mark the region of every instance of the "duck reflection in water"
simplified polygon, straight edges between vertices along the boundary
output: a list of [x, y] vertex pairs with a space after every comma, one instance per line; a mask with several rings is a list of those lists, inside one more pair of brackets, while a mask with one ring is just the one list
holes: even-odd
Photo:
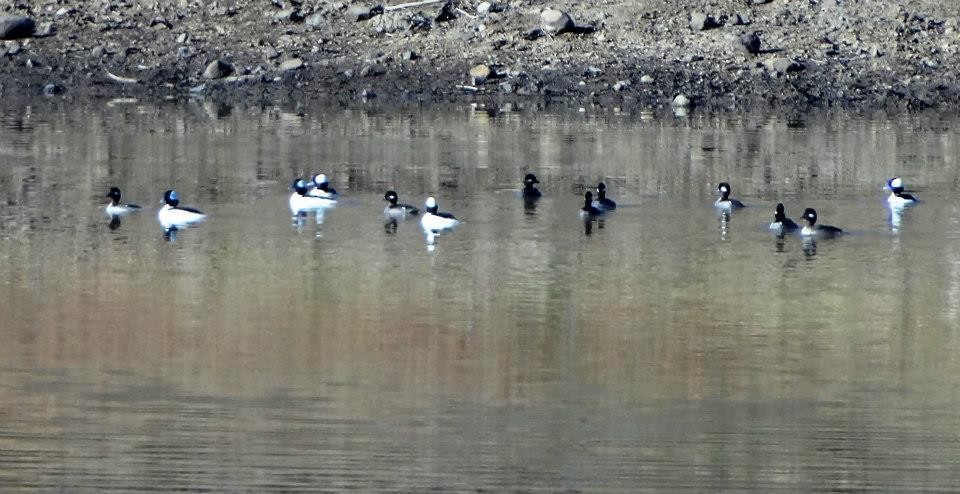
[[592, 218], [586, 217], [583, 218], [584, 228], [585, 235], [591, 235], [593, 232], [593, 226], [595, 222], [598, 230], [604, 229], [605, 225], [605, 219], [601, 217], [602, 218]]
[[815, 237], [810, 236], [802, 237], [802, 248], [804, 253], [807, 258], [813, 258], [817, 253], [817, 242]]
[[727, 235], [729, 226], [729, 223], [731, 219], [731, 215], [730, 211], [720, 211], [718, 216], [719, 220], [719, 231], [721, 240], [726, 240]]
[[115, 230], [119, 229], [122, 223], [121, 219], [121, 215], [115, 215], [111, 215], [111, 217], [108, 226], [110, 230]]

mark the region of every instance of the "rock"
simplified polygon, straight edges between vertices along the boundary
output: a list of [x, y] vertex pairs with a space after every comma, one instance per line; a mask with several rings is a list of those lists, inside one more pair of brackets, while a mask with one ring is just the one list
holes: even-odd
[[772, 0], [750, 0], [749, 4], [756, 5], [760, 5], [767, 4], [772, 2]]
[[768, 71], [776, 73], [783, 74], [790, 72], [796, 72], [804, 70], [805, 66], [801, 62], [783, 57], [777, 57], [763, 62]]
[[524, 39], [531, 41], [535, 40], [546, 35], [546, 34], [542, 28], [538, 27], [528, 32], [523, 35]]
[[320, 13], [316, 13], [306, 17], [305, 22], [307, 26], [314, 28], [318, 28], [323, 25], [325, 20], [324, 16]]
[[751, 25], [752, 21], [748, 14], [742, 13], [736, 13], [736, 20], [735, 25]]
[[188, 34], [186, 33], [182, 33], [176, 38], [176, 42], [179, 44], [183, 44], [187, 42], [190, 39]]
[[164, 17], [158, 16], [152, 19], [148, 27], [152, 27], [159, 26], [164, 27], [171, 30], [173, 26], [171, 22]]
[[56, 95], [61, 94], [65, 92], [65, 88], [61, 85], [57, 84], [46, 84], [43, 89], [43, 95], [48, 96], [52, 96]]
[[372, 90], [368, 89], [364, 89], [360, 94], [361, 98], [366, 99], [371, 99], [376, 97], [377, 95]]
[[263, 56], [268, 60], [272, 60], [278, 58], [280, 54], [273, 46], [267, 45], [262, 50]]
[[36, 29], [34, 35], [36, 37], [47, 37], [52, 36], [57, 33], [55, 25], [51, 22], [46, 22], [39, 25]]
[[302, 59], [298, 58], [293, 58], [285, 60], [280, 64], [279, 69], [281, 71], [289, 71], [296, 70], [300, 69], [304, 67], [304, 63]]
[[640, 83], [643, 84], [651, 84], [654, 82], [654, 78], [652, 76], [648, 75], [642, 75], [640, 79]]
[[541, 12], [541, 26], [544, 32], [551, 34], [559, 34], [571, 31], [577, 26], [569, 14], [565, 12], [548, 8]]
[[22, 16], [11, 16], [5, 15], [0, 17], [0, 39], [8, 40], [32, 37], [34, 33], [36, 26], [34, 21], [30, 18]]
[[714, 17], [700, 12], [691, 12], [689, 15], [689, 25], [692, 31], [703, 31], [723, 26], [723, 24], [717, 21]]
[[364, 5], [355, 4], [350, 6], [344, 15], [345, 15], [346, 20], [353, 22], [365, 21], [383, 13], [383, 7], [381, 6], [368, 7]]
[[68, 7], [62, 7], [55, 12], [54, 15], [57, 18], [63, 17], [75, 13], [76, 11], [75, 9]]
[[492, 2], [488, 1], [483, 1], [476, 7], [477, 14], [481, 16], [485, 16], [491, 13], [497, 13], [505, 11], [507, 7], [506, 4], [501, 3], [496, 1]]
[[738, 37], [738, 43], [742, 49], [748, 53], [757, 54], [761, 51], [761, 41], [758, 32], [754, 32], [752, 33], [747, 33], [743, 34]]
[[583, 74], [584, 76], [593, 78], [598, 77], [603, 74], [602, 70], [594, 66], [590, 66], [585, 70]]
[[373, 65], [367, 65], [362, 68], [359, 75], [362, 77], [376, 77], [382, 75], [386, 73], [386, 69], [383, 65], [375, 64]]
[[6, 54], [11, 56], [16, 55], [22, 50], [21, 44], [17, 42], [8, 42], [6, 48], [5, 56]]
[[441, 7], [438, 13], [434, 18], [435, 22], [445, 22], [453, 20], [457, 18], [456, 11], [455, 7], [451, 1], [446, 1]]
[[281, 22], [285, 22], [287, 21], [299, 23], [304, 21], [304, 17], [302, 13], [297, 9], [293, 8], [288, 8], [290, 9], [285, 9], [278, 12], [273, 15], [273, 19]]
[[411, 50], [408, 50], [401, 53], [400, 58], [403, 60], [413, 61], [421, 57], [415, 52]]
[[512, 93], [514, 90], [514, 84], [511, 82], [504, 82], [498, 85], [501, 92], [508, 93]]
[[178, 56], [181, 58], [190, 58], [193, 54], [192, 49], [191, 51], [190, 47], [184, 46], [182, 46], [178, 48]]
[[686, 108], [690, 106], [691, 102], [689, 98], [683, 94], [679, 94], [671, 101], [671, 106], [678, 108]]
[[226, 77], [232, 74], [234, 70], [232, 65], [220, 59], [218, 59], [209, 63], [206, 67], [202, 75], [205, 79], [218, 79]]
[[621, 80], [614, 84], [613, 89], [615, 91], [619, 91], [617, 92], [623, 91], [629, 89], [632, 85], [632, 83], [628, 80]]
[[493, 70], [488, 66], [484, 64], [478, 64], [471, 68], [468, 72], [471, 78], [476, 82], [473, 83], [482, 83], [486, 81], [486, 79], [491, 78], [494, 74]]

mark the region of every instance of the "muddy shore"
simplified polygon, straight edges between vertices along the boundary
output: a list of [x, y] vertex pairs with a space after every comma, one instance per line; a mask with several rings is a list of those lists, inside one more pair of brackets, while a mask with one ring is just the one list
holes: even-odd
[[525, 0], [441, 1], [417, 5], [300, 1], [91, 0], [85, 1], [8, 2], [0, 11], [0, 92], [4, 97], [23, 96], [174, 99], [204, 97], [234, 101], [320, 100], [398, 102], [542, 102], [578, 107], [747, 109], [751, 108], [857, 108], [905, 110], [960, 107], [958, 5], [937, 1], [835, 0], [646, 1], [604, 0], [588, 4], [575, 2], [545, 3]]

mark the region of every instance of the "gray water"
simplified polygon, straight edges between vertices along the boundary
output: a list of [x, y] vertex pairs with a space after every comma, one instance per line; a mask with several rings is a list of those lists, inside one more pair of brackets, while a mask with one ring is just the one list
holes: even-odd
[[[751, 115], [721, 117], [603, 113], [489, 113], [463, 109], [238, 109], [207, 104], [161, 105], [93, 101], [66, 106], [7, 104], [0, 130], [0, 491], [434, 491], [615, 492], [645, 490], [954, 491], [960, 487], [960, 217], [957, 121], [932, 115], [888, 117]], [[466, 222], [429, 248], [416, 219], [384, 229], [382, 195], [389, 187], [419, 206], [429, 194]], [[323, 171], [344, 198], [321, 217], [292, 222], [287, 200], [293, 177]], [[779, 200], [796, 221], [805, 207], [817, 207], [821, 222], [843, 227], [849, 235], [812, 244], [791, 236], [779, 239], [765, 229]], [[163, 192], [170, 187], [210, 219], [166, 240], [155, 215]], [[588, 231], [577, 215], [583, 192], [603, 179], [621, 208]], [[892, 226], [881, 186], [896, 174], [923, 200]], [[111, 228], [102, 208], [110, 185], [147, 208]], [[711, 207], [718, 181], [728, 181], [747, 208], [723, 219]], [[528, 170], [538, 174], [546, 197], [528, 209], [515, 191]]]

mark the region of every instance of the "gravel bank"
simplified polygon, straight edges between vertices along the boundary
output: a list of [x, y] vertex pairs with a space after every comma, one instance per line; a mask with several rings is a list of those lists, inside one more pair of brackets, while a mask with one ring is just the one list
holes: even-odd
[[175, 99], [202, 96], [228, 100], [273, 101], [286, 99], [355, 101], [375, 98], [379, 101], [484, 102], [534, 101], [577, 106], [660, 107], [726, 109], [769, 107], [811, 108], [826, 107], [890, 109], [954, 108], [960, 106], [958, 3], [933, 1], [844, 0], [636, 1], [601, 0], [593, 3], [478, 0], [443, 1], [414, 5], [276, 0], [271, 1], [113, 0], [68, 1], [12, 2], [0, 8], [0, 94]]

